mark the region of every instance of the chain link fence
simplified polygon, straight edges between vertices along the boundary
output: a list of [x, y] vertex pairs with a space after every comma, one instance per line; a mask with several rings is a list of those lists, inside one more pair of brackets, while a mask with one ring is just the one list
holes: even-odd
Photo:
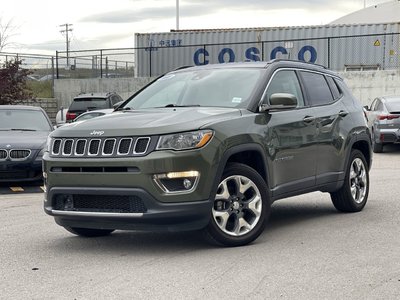
[[154, 77], [182, 66], [244, 61], [266, 61], [277, 58], [297, 60], [301, 60], [322, 65], [336, 71], [385, 70], [400, 69], [400, 33], [388, 33], [386, 34], [376, 34], [318, 38], [247, 42], [182, 45], [181, 43], [167, 43], [149, 47], [131, 48], [102, 49], [71, 51], [57, 51], [54, 56], [23, 54], [17, 54], [0, 52], [0, 60], [18, 59], [23, 61], [23, 66], [32, 71], [32, 78], [38, 80], [47, 80], [55, 78], [113, 78], [136, 77]]

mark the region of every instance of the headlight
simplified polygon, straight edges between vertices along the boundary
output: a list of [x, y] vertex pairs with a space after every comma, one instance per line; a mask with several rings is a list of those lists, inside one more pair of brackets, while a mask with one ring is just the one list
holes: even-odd
[[48, 136], [46, 141], [46, 145], [44, 149], [46, 150], [44, 151], [50, 152], [51, 148], [50, 150], [51, 146], [52, 138], [49, 136]]
[[184, 150], [195, 149], [200, 148], [207, 144], [211, 139], [213, 135], [213, 131], [209, 130], [200, 130], [198, 131], [179, 133], [161, 136], [157, 145], [156, 150], [164, 150], [168, 149], [175, 150]]

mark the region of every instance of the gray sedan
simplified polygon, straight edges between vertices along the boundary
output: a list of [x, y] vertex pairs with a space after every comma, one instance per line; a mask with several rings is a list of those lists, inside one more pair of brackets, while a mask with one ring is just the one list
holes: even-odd
[[383, 151], [383, 146], [386, 144], [400, 143], [400, 96], [385, 96], [376, 98], [372, 103], [370, 107], [366, 107], [369, 121], [369, 125], [373, 136], [372, 140], [373, 144], [373, 150], [375, 153], [379, 153]]

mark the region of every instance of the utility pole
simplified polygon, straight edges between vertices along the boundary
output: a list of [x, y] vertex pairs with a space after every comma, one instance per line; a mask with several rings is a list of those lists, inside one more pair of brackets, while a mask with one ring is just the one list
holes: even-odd
[[179, 0], [176, 0], [176, 30], [179, 30]]
[[65, 33], [66, 39], [66, 48], [67, 64], [67, 68], [69, 68], [69, 45], [70, 43], [68, 35], [69, 32], [72, 32], [73, 29], [69, 27], [73, 25], [74, 24], [70, 24], [66, 23], [66, 24], [59, 25], [59, 27], [64, 27], [65, 29], [60, 31], [62, 34]]

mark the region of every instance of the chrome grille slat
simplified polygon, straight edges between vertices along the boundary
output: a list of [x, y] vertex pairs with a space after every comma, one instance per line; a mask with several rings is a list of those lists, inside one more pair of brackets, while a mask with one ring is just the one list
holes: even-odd
[[63, 149], [62, 154], [65, 156], [70, 156], [72, 154], [73, 144], [74, 140], [72, 139], [65, 139], [63, 145]]
[[142, 154], [146, 153], [148, 147], [150, 142], [150, 138], [148, 137], [140, 137], [136, 139], [133, 153], [136, 154]]
[[127, 155], [129, 153], [133, 138], [121, 138], [119, 142], [117, 154], [120, 155]]
[[100, 147], [101, 141], [100, 139], [91, 139], [89, 143], [88, 155], [90, 156], [94, 156], [98, 155]]
[[[50, 155], [54, 157], [93, 157], [91, 158], [100, 157], [118, 157], [141, 156], [147, 155], [149, 153], [155, 148], [156, 138], [148, 137], [91, 137], [89, 138], [57, 138], [52, 141]], [[2, 155], [5, 156], [0, 151], [0, 160]], [[7, 156], [9, 152], [5, 152]], [[152, 144], [152, 138], [154, 142]]]
[[79, 139], [76, 141], [75, 148], [75, 155], [78, 156], [83, 156], [85, 153], [86, 146], [87, 142], [87, 140], [83, 139]]
[[102, 155], [109, 156], [111, 156], [113, 154], [115, 145], [116, 143], [116, 139], [112, 138], [113, 139], [106, 139], [103, 144], [102, 151]]

